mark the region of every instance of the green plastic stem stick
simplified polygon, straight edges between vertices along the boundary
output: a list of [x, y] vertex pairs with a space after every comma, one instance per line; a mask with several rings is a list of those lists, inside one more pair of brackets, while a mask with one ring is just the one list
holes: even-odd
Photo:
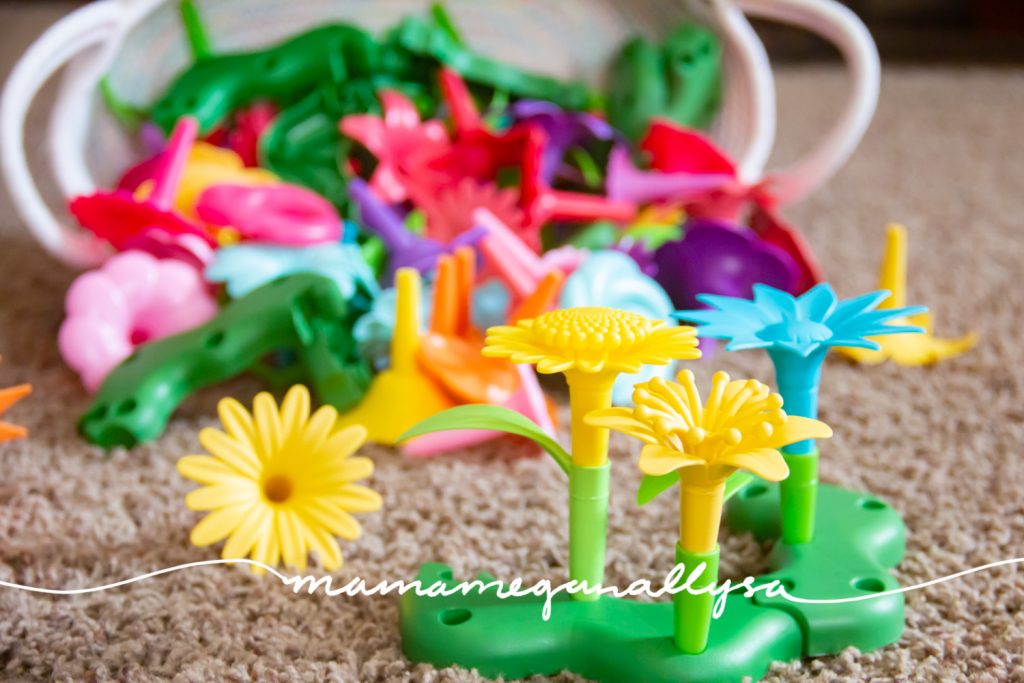
[[119, 96], [114, 90], [108, 77], [104, 76], [99, 83], [100, 95], [105, 105], [115, 119], [126, 129], [132, 131], [136, 130], [145, 115], [144, 111], [130, 104]]
[[[569, 574], [571, 580], [586, 581], [589, 587], [595, 587], [602, 584], [604, 579], [606, 533], [609, 499], [610, 463], [601, 466], [591, 467], [572, 464], [569, 474], [569, 537], [570, 541], [569, 556]], [[598, 600], [599, 594], [573, 593], [574, 599], [582, 601]]]
[[813, 453], [800, 454], [782, 453], [790, 470], [790, 475], [780, 483], [780, 511], [782, 522], [782, 541], [791, 545], [810, 542], [814, 535], [817, 504], [818, 476], [818, 466], [819, 456], [816, 449]]
[[209, 35], [198, 9], [192, 0], [181, 0], [179, 7], [180, 16], [193, 55], [193, 59], [197, 61], [208, 57], [213, 54], [212, 46]]
[[[699, 654], [707, 648], [715, 596], [710, 592], [694, 595], [687, 589], [674, 594], [673, 599], [674, 639], [677, 649], [686, 654]], [[720, 552], [720, 547], [716, 545], [713, 551], [706, 553], [689, 553], [677, 544], [676, 549], [676, 562], [685, 565], [685, 570], [678, 585], [685, 583], [690, 574], [702, 564], [706, 563], [706, 568], [697, 580], [690, 584], [690, 589], [694, 591], [717, 584]]]
[[283, 348], [294, 349], [320, 399], [344, 411], [360, 401], [369, 385], [369, 367], [360, 359], [350, 332], [356, 318], [368, 308], [358, 299], [346, 301], [332, 281], [319, 275], [303, 274], [280, 278], [231, 303], [209, 322], [191, 331], [145, 344], [108, 375], [79, 424], [79, 430], [90, 442], [106, 447], [131, 446], [159, 437], [177, 406], [194, 391], [238, 375], [258, 363], [265, 355]]

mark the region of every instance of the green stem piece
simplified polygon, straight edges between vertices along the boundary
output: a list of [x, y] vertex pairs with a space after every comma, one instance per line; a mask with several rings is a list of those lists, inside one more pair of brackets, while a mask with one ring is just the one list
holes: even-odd
[[819, 454], [816, 449], [812, 453], [796, 454], [782, 452], [791, 473], [780, 485], [780, 507], [782, 523], [782, 542], [791, 545], [809, 543], [814, 535], [817, 504]]
[[[569, 473], [569, 543], [569, 570], [570, 580], [585, 581], [590, 588], [603, 584], [604, 577], [606, 533], [609, 499], [610, 463], [599, 466], [591, 467], [572, 464]], [[573, 598], [580, 601], [596, 601], [600, 595], [575, 592]]]
[[700, 654], [707, 648], [715, 596], [711, 591], [697, 595], [689, 592], [716, 585], [718, 577], [720, 547], [716, 545], [713, 551], [705, 553], [691, 553], [676, 545], [676, 561], [686, 566], [679, 584], [685, 583], [692, 572], [702, 564], [707, 565], [700, 577], [690, 584], [690, 590], [683, 590], [673, 595], [673, 630], [676, 647], [685, 654]]
[[145, 116], [144, 111], [137, 107], [128, 103], [115, 92], [108, 77], [104, 76], [99, 82], [99, 91], [104, 104], [113, 117], [126, 129], [135, 132]]
[[179, 12], [182, 23], [185, 30], [194, 61], [197, 61], [208, 57], [213, 54], [212, 46], [209, 35], [201, 16], [193, 0], [182, 0], [179, 4]]

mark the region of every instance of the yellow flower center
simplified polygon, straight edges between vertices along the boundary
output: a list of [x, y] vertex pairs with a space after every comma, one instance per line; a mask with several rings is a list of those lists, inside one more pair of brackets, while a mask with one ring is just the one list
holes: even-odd
[[579, 307], [552, 311], [535, 318], [533, 325], [534, 333], [546, 344], [552, 347], [580, 352], [589, 351], [599, 351], [606, 352], [630, 346], [642, 341], [659, 325], [639, 314], [616, 309], [601, 307]]
[[277, 503], [283, 503], [293, 494], [293, 486], [291, 480], [283, 475], [274, 475], [267, 479], [263, 485], [263, 491], [264, 495], [270, 502]]

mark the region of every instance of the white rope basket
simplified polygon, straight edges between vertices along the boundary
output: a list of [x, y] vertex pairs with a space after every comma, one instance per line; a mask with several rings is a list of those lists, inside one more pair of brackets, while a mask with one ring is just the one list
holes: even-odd
[[[724, 102], [711, 136], [736, 159], [741, 180], [749, 183], [769, 178], [780, 203], [792, 202], [810, 193], [831, 177], [858, 144], [874, 113], [879, 87], [879, 58], [869, 34], [857, 16], [833, 0], [688, 0], [673, 6], [673, 23], [691, 17], [709, 24], [724, 41]], [[67, 198], [110, 185], [118, 173], [141, 156], [136, 142], [109, 114], [98, 96], [99, 80], [106, 75], [118, 95], [137, 104], [150, 104], [191, 59], [175, 0], [98, 0], [71, 13], [49, 28], [26, 52], [10, 74], [0, 101], [0, 149], [4, 174], [16, 209], [38, 242], [63, 262], [82, 267], [97, 265], [109, 255], [109, 249], [76, 225], [63, 208], [55, 211], [43, 200], [26, 158], [24, 126], [30, 104], [44, 84], [63, 67], [64, 73], [47, 129], [50, 169], [61, 193]], [[473, 49], [515, 65], [560, 77], [599, 81], [611, 53], [636, 29], [631, 5], [591, 0], [447, 0], [445, 5]], [[798, 161], [785, 169], [764, 171], [775, 136], [775, 90], [767, 54], [744, 15], [775, 20], [807, 29], [834, 43], [848, 66], [851, 86], [842, 114], [820, 142]], [[426, 12], [425, 0], [198, 0], [198, 5], [219, 53], [263, 47], [326, 21], [349, 21], [373, 30], [383, 29], [410, 12]]]

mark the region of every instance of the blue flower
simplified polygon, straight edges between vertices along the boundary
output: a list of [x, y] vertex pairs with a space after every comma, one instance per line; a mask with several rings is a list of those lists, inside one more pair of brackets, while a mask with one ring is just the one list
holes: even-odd
[[728, 351], [763, 348], [791, 352], [803, 357], [831, 347], [851, 347], [878, 349], [880, 345], [868, 338], [880, 335], [923, 332], [921, 327], [889, 323], [926, 310], [923, 306], [882, 309], [876, 307], [891, 295], [889, 291], [881, 290], [839, 302], [831, 285], [823, 282], [798, 297], [764, 284], [753, 285], [753, 300], [733, 297], [705, 294], [697, 295], [697, 300], [711, 308], [679, 311], [673, 314], [677, 318], [699, 324], [698, 334], [703, 337], [729, 340]]
[[334, 281], [343, 296], [347, 299], [354, 297], [360, 287], [372, 296], [376, 296], [379, 288], [372, 271], [365, 261], [359, 248], [354, 244], [326, 243], [300, 248], [253, 244], [246, 244], [218, 249], [213, 262], [206, 268], [205, 276], [208, 281], [226, 283], [227, 291], [232, 298], [238, 298], [281, 276], [298, 273], [313, 273], [322, 275]]

